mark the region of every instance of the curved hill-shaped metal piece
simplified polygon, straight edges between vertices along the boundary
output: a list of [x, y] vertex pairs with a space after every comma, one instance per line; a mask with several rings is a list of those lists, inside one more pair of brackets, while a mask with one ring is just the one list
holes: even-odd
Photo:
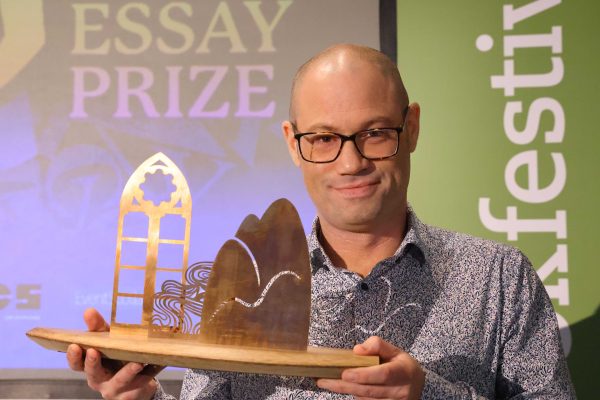
[[304, 231], [296, 209], [288, 200], [280, 199], [271, 205], [260, 220], [254, 215], [247, 216], [236, 233], [237, 240], [229, 240], [220, 249], [214, 264], [205, 293], [200, 333], [201, 342], [228, 345], [303, 350], [307, 348], [310, 313], [311, 274], [307, 244]]

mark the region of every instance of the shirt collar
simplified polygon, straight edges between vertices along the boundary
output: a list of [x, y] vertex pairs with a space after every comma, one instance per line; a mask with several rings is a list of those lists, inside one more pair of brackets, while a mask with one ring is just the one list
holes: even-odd
[[[409, 205], [407, 211], [407, 229], [405, 237], [393, 256], [383, 261], [388, 261], [397, 262], [406, 255], [409, 255], [416, 259], [421, 265], [427, 261], [429, 256], [427, 247], [424, 240], [426, 234], [427, 226], [419, 220], [411, 206]], [[329, 257], [325, 252], [319, 240], [320, 232], [320, 223], [317, 216], [313, 221], [311, 234], [307, 238], [313, 274], [317, 272], [321, 267], [330, 270], [339, 270], [340, 268], [334, 266]]]

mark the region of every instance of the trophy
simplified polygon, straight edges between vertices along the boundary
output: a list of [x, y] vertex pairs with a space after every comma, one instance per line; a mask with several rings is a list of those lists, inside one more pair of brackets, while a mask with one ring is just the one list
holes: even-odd
[[[306, 239], [298, 213], [287, 199], [275, 200], [260, 219], [254, 215], [248, 215], [242, 222], [234, 237], [223, 244], [213, 262], [199, 262], [188, 266], [188, 260], [192, 202], [186, 179], [176, 165], [162, 153], [157, 153], [141, 164], [127, 181], [120, 202], [110, 332], [91, 332], [39, 327], [26, 332], [30, 338], [45, 348], [65, 352], [70, 343], [99, 350], [105, 358], [154, 365], [254, 373], [333, 378], [339, 378], [344, 369], [379, 364], [378, 356], [357, 356], [350, 350], [308, 346], [311, 297], [311, 270]], [[170, 177], [174, 190], [161, 201], [154, 201], [145, 197], [144, 184], [147, 178], [157, 174]], [[134, 235], [125, 234], [132, 216], [147, 220], [147, 233]], [[130, 263], [127, 253], [132, 245], [145, 247], [144, 262]], [[171, 265], [160, 257], [167, 246], [181, 255], [179, 265]], [[176, 218], [181, 222], [177, 233], [161, 231], [161, 226], [168, 218]], [[125, 315], [121, 309], [126, 298], [140, 305], [137, 315]], [[137, 285], [124, 285], [127, 275], [138, 277]]]

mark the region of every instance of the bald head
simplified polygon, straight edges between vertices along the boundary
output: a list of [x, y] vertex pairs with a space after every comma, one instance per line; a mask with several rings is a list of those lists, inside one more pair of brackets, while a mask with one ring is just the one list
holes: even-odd
[[397, 101], [401, 106], [401, 110], [408, 106], [408, 96], [397, 68], [389, 57], [377, 50], [368, 47], [350, 44], [339, 44], [327, 48], [310, 59], [299, 68], [294, 78], [292, 86], [289, 115], [291, 121], [297, 121], [297, 109], [298, 93], [304, 84], [310, 84], [312, 78], [319, 76], [324, 77], [331, 74], [350, 72], [364, 68], [373, 68], [392, 85]]

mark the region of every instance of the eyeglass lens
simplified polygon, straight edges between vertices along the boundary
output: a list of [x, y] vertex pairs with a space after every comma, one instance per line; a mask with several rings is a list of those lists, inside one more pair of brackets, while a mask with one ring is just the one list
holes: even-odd
[[302, 155], [307, 161], [322, 162], [327, 162], [332, 161], [337, 158], [345, 141], [352, 141], [362, 156], [369, 159], [373, 159], [384, 158], [392, 156], [396, 153], [398, 141], [398, 132], [394, 129], [377, 129], [357, 133], [351, 136], [343, 136], [338, 134], [326, 132], [311, 133], [301, 137], [300, 142], [300, 148]]

